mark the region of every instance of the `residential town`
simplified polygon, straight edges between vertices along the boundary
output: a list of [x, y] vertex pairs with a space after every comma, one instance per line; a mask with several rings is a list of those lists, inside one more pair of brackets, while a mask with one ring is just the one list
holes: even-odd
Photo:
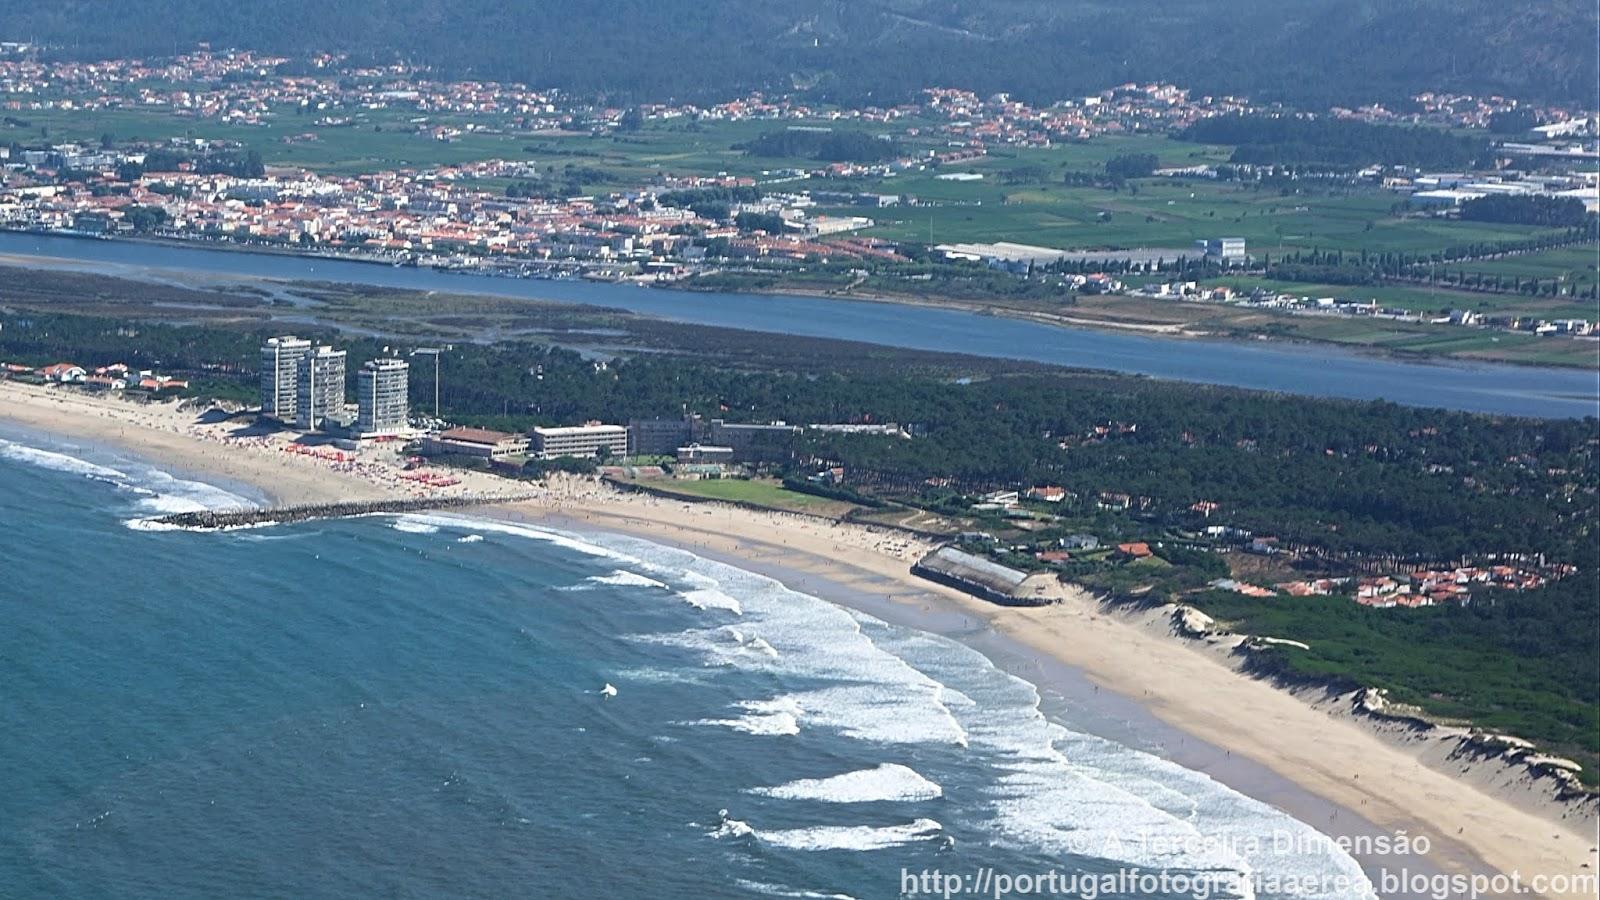
[[[554, 91], [513, 84], [432, 81], [426, 71], [402, 65], [361, 69], [332, 54], [298, 62], [244, 51], [201, 50], [161, 61], [43, 62], [18, 45], [0, 59], [0, 105], [16, 135], [1, 151], [0, 228], [107, 236], [133, 234], [260, 244], [347, 257], [518, 274], [574, 274], [653, 281], [675, 280], [731, 260], [902, 260], [896, 242], [848, 235], [875, 226], [872, 216], [843, 210], [919, 205], [917, 195], [829, 189], [827, 183], [937, 172], [940, 179], [984, 178], [959, 167], [998, 148], [1041, 148], [1120, 135], [1171, 132], [1205, 118], [1248, 113], [1287, 116], [1288, 111], [1234, 97], [1195, 97], [1177, 85], [1128, 83], [1038, 108], [1000, 94], [985, 98], [964, 89], [928, 88], [917, 103], [889, 107], [837, 108], [758, 94], [710, 106], [649, 104], [630, 109], [598, 106]], [[586, 184], [584, 179], [614, 180], [611, 174], [502, 157], [344, 173], [303, 166], [263, 166], [247, 134], [265, 122], [305, 124], [303, 130], [276, 140], [312, 146], [355, 127], [364, 116], [384, 116], [373, 128], [446, 145], [473, 135], [625, 134], [640, 124], [768, 122], [804, 131], [856, 124], [905, 141], [901, 156], [879, 161], [836, 161], [805, 168], [710, 174], [658, 171], [626, 184]], [[1580, 140], [1594, 131], [1593, 121], [1568, 108], [1537, 108], [1554, 143], [1580, 141], [1572, 170], [1563, 175], [1417, 173], [1377, 166], [1360, 175], [1442, 214], [1465, 199], [1496, 193], [1579, 196], [1591, 210], [1600, 208], [1593, 172], [1578, 164], [1594, 155]], [[108, 134], [98, 145], [49, 141], [47, 128], [21, 133], [38, 113], [99, 113], [115, 110], [234, 125], [238, 137], [129, 141]], [[1423, 96], [1419, 121], [1476, 128], [1504, 110], [1530, 109], [1511, 99]], [[745, 189], [745, 196], [710, 214], [684, 194], [711, 189]], [[519, 196], [505, 184], [569, 178], [566, 189]], [[1216, 178], [1217, 165], [1159, 169], [1171, 177]], [[1171, 254], [1152, 248], [1113, 248], [1136, 259]], [[1508, 152], [1555, 152], [1557, 145], [1507, 144]], [[1016, 263], [1012, 256], [978, 253], [978, 258]]]

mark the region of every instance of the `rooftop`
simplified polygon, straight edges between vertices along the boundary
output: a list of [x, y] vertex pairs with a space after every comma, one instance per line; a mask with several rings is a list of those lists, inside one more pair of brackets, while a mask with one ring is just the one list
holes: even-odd
[[545, 437], [573, 436], [580, 435], [607, 434], [626, 434], [626, 427], [618, 425], [594, 424], [588, 424], [580, 426], [536, 427], [532, 429], [533, 433]]
[[494, 445], [518, 439], [519, 435], [486, 429], [463, 427], [459, 427], [446, 430], [438, 435], [438, 439], [456, 442], [489, 445]]

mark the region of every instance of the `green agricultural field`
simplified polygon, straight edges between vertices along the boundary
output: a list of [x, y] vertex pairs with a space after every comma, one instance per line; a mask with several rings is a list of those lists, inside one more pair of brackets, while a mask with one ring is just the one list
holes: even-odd
[[1252, 253], [1276, 254], [1298, 250], [1393, 251], [1424, 252], [1469, 242], [1525, 239], [1541, 233], [1538, 229], [1394, 215], [1397, 195], [1373, 188], [1286, 196], [1261, 186], [1193, 179], [1143, 179], [1118, 190], [1063, 185], [1059, 178], [1007, 184], [1003, 173], [992, 178], [975, 164], [955, 169], [985, 174], [983, 181], [951, 182], [920, 175], [827, 184], [918, 198], [919, 205], [893, 207], [869, 212], [878, 224], [870, 233], [893, 239], [946, 242], [1016, 241], [1064, 249], [1151, 247], [1183, 249], [1202, 238], [1229, 236], [1246, 238]]
[[[782, 124], [769, 122], [653, 124], [635, 133], [599, 136], [584, 133], [516, 132], [503, 129], [504, 123], [476, 121], [497, 130], [486, 132], [465, 132], [472, 119], [446, 115], [419, 116], [392, 110], [338, 111], [333, 115], [349, 115], [354, 125], [321, 128], [313, 124], [320, 114], [297, 115], [285, 107], [259, 125], [242, 125], [178, 115], [164, 108], [94, 111], [29, 111], [21, 115], [29, 127], [0, 126], [0, 140], [24, 142], [55, 141], [97, 142], [107, 134], [117, 141], [187, 138], [235, 141], [260, 151], [266, 164], [300, 166], [331, 173], [355, 173], [502, 158], [531, 161], [543, 166], [570, 164], [604, 169], [618, 176], [614, 183], [596, 186], [605, 189], [636, 188], [648, 178], [661, 173], [709, 175], [728, 170], [757, 177], [762, 170], [809, 164], [802, 160], [755, 159], [731, 147]], [[443, 142], [417, 130], [420, 123], [463, 129], [462, 135]], [[289, 140], [305, 135], [315, 135], [315, 141]]]
[[[226, 124], [219, 121], [180, 116], [163, 109], [84, 111], [30, 111], [20, 116], [30, 123], [30, 128], [0, 127], [0, 141], [40, 141], [48, 129], [48, 140], [98, 142], [105, 134], [118, 141], [182, 138], [236, 141], [259, 151], [267, 164], [301, 166], [329, 172], [354, 173], [412, 166], [461, 163], [472, 160], [518, 156], [519, 138], [504, 134], [466, 134], [450, 143], [417, 132], [409, 117], [383, 110], [361, 114], [358, 125], [339, 127], [314, 127], [315, 116], [281, 112], [263, 125]], [[314, 141], [288, 141], [302, 135], [315, 135]], [[435, 124], [461, 124], [442, 119], [428, 119]]]

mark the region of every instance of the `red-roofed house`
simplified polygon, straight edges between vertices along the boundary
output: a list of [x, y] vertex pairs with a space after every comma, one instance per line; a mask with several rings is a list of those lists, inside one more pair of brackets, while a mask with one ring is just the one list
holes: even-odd
[[50, 381], [60, 383], [81, 383], [87, 374], [85, 368], [69, 363], [64, 362], [46, 366], [37, 371], [40, 376]]

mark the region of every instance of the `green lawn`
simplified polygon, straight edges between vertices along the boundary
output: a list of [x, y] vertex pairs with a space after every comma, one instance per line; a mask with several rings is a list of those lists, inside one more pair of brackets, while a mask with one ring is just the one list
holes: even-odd
[[651, 487], [692, 496], [748, 503], [779, 509], [825, 514], [846, 511], [851, 504], [786, 489], [779, 482], [763, 480], [720, 479], [695, 481], [687, 480], [657, 481], [649, 483]]

